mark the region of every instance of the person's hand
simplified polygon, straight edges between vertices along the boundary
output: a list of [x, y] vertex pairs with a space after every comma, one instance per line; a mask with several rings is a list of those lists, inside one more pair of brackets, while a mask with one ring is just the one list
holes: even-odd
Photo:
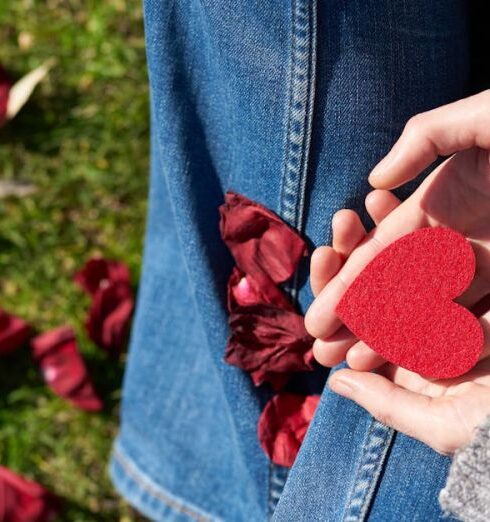
[[[318, 361], [328, 366], [339, 363], [346, 355], [350, 365], [364, 370], [379, 367], [376, 373], [346, 369], [336, 372], [329, 380], [330, 387], [336, 392], [353, 400], [365, 408], [380, 421], [422, 441], [441, 453], [449, 454], [469, 441], [475, 428], [490, 412], [490, 312], [479, 318], [486, 338], [481, 360], [473, 370], [460, 378], [442, 381], [431, 381], [409, 371], [385, 362], [362, 342], [358, 342], [346, 329], [342, 329], [326, 341], [316, 341], [314, 352]], [[322, 247], [316, 250], [312, 258], [311, 284], [315, 295], [321, 294], [352, 265], [352, 280], [362, 268], [381, 249], [374, 239], [373, 251], [364, 251], [355, 266], [350, 260], [376, 236], [383, 226], [386, 230], [387, 243], [421, 226], [449, 226], [464, 233], [476, 247], [477, 259], [477, 277], [471, 287], [459, 301], [470, 306], [489, 291], [489, 224], [490, 210], [485, 209], [485, 199], [490, 196], [489, 138], [486, 149], [474, 148], [463, 154], [458, 154], [439, 167], [413, 196], [403, 204], [387, 191], [374, 191], [367, 198], [365, 206], [378, 227], [367, 237], [358, 217], [351, 211], [339, 211], [333, 223], [333, 247]], [[468, 110], [479, 99], [485, 101], [490, 122], [489, 98], [487, 92], [437, 111], [447, 110], [458, 115], [457, 106], [465, 103]], [[392, 186], [415, 175], [400, 168], [398, 177], [390, 170], [387, 183]], [[403, 135], [396, 147], [403, 148]], [[341, 267], [343, 259], [350, 255], [345, 266]], [[409, 211], [417, 211], [416, 220]], [[377, 183], [383, 184], [383, 173]], [[477, 145], [483, 144], [475, 138]], [[360, 241], [361, 247], [354, 248]]]
[[488, 340], [486, 346], [487, 357], [481, 360], [476, 367], [462, 377], [448, 380], [432, 381], [400, 367], [387, 363], [382, 366], [375, 372], [358, 371], [350, 369], [342, 369], [334, 373], [327, 383], [333, 391], [356, 402], [380, 422], [417, 439], [425, 443], [440, 453], [448, 455], [469, 442], [474, 434], [474, 430], [490, 413], [490, 360], [488, 356]]
[[[371, 174], [370, 183], [379, 189], [393, 188], [415, 177], [439, 156], [454, 154], [431, 173], [409, 199], [400, 204], [392, 194], [385, 190], [376, 190], [367, 196], [366, 206], [373, 209], [386, 206], [389, 215], [361, 242], [334, 276], [324, 277], [325, 285], [305, 315], [305, 324], [310, 334], [315, 337], [314, 353], [317, 360], [325, 366], [333, 366], [346, 359], [351, 367], [360, 370], [370, 370], [384, 363], [381, 357], [355, 338], [340, 322], [335, 313], [335, 307], [346, 289], [370, 260], [391, 242], [416, 229], [428, 226], [447, 226], [459, 231], [470, 240], [476, 255], [476, 276], [469, 289], [456, 301], [469, 308], [490, 292], [490, 90], [477, 95], [419, 115], [410, 120], [401, 137], [390, 152]], [[312, 281], [318, 277], [312, 273]], [[485, 317], [481, 320], [487, 322], [489, 318]]]
[[[412, 372], [388, 363], [382, 365], [376, 373], [344, 369], [337, 371], [327, 382], [333, 391], [353, 400], [366, 409], [381, 422], [425, 442], [439, 453], [450, 454], [471, 440], [473, 430], [490, 412], [490, 341], [488, 321], [484, 321], [485, 345], [481, 359], [477, 366], [465, 375], [456, 379], [437, 381], [426, 379]], [[351, 210], [341, 210], [335, 216], [333, 223], [333, 247], [319, 247], [312, 256], [311, 277], [312, 290], [316, 295], [339, 270], [344, 259], [354, 251], [356, 244], [365, 237], [366, 233], [357, 215]], [[367, 210], [377, 224], [390, 213], [400, 202], [383, 193], [369, 199]], [[358, 342], [349, 352], [353, 352], [364, 343]]]

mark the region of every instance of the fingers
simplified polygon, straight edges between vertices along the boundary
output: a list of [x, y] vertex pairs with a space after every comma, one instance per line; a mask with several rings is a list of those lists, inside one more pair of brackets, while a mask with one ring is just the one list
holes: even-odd
[[[334, 245], [344, 251], [349, 257], [345, 265], [339, 272], [316, 296], [317, 297], [308, 310], [305, 316], [305, 324], [307, 329], [312, 336], [326, 340], [340, 327], [341, 323], [335, 313], [335, 306], [346, 289], [366, 264], [384, 248], [385, 243], [379, 239], [383, 234], [373, 232], [367, 236], [359, 243], [361, 225], [358, 216], [352, 211], [342, 211], [336, 214], [338, 222], [334, 224], [334, 236], [340, 236], [342, 231], [347, 229], [345, 222], [350, 219], [350, 225], [357, 228], [355, 239], [357, 243], [352, 239], [349, 244], [347, 239], [338, 237]], [[400, 205], [399, 199], [387, 191], [375, 191], [376, 193], [369, 198], [369, 211], [375, 221], [379, 222], [385, 218]], [[386, 227], [389, 232], [386, 236], [392, 241], [402, 234], [401, 227], [399, 231], [391, 227]], [[412, 228], [416, 228], [417, 212], [413, 212], [411, 220], [415, 223]], [[410, 220], [404, 219], [402, 225], [410, 228]], [[348, 251], [357, 245], [355, 252]]]
[[342, 258], [331, 246], [321, 246], [314, 250], [311, 258], [310, 271], [310, 282], [313, 294], [315, 297], [336, 274], [342, 265]]
[[313, 354], [318, 363], [327, 367], [333, 367], [345, 360], [347, 351], [356, 343], [357, 339], [346, 327], [342, 327], [326, 340], [316, 339], [313, 345]]
[[372, 233], [370, 240], [357, 247], [355, 251], [351, 254], [346, 262], [339, 272], [323, 289], [307, 310], [305, 317], [305, 324], [306, 328], [311, 335], [316, 338], [326, 339], [334, 333], [340, 327], [341, 323], [335, 312], [335, 308], [341, 297], [347, 288], [366, 264], [382, 250], [383, 245], [373, 238]]
[[392, 212], [396, 208], [400, 205], [401, 201], [392, 193], [386, 190], [374, 190], [367, 195], [365, 202], [366, 209], [376, 226]]
[[329, 380], [329, 386], [335, 392], [356, 402], [382, 423], [417, 439], [435, 448], [441, 447], [447, 430], [445, 423], [437, 413], [437, 407], [434, 407], [434, 399], [405, 389], [395, 384], [388, 379], [378, 374], [345, 369], [337, 371]]
[[389, 153], [374, 169], [369, 177], [369, 181], [373, 187], [389, 189], [397, 187], [414, 178], [432, 163], [439, 156], [448, 156], [456, 152], [475, 147], [490, 149], [490, 90], [415, 116], [409, 120], [404, 129], [402, 134]]
[[466, 308], [468, 308], [478, 317], [483, 312], [479, 310], [479, 303], [487, 291], [488, 283], [478, 274], [476, 274], [473, 280], [468, 288], [459, 296], [454, 301], [460, 304]]
[[373, 350], [363, 342], [359, 341], [349, 348], [346, 354], [346, 360], [350, 368], [360, 371], [370, 371], [383, 365], [386, 361], [383, 357]]
[[354, 249], [359, 243], [365, 237], [367, 233], [358, 215], [355, 211], [348, 209], [344, 209], [337, 211], [332, 220], [333, 242], [333, 247], [342, 257], [348, 257]]
[[480, 360], [490, 357], [490, 312], [487, 312], [479, 318], [479, 322], [482, 328], [484, 340], [483, 348], [481, 353]]
[[337, 212], [334, 216], [332, 221], [333, 237], [333, 247], [325, 246], [319, 247], [314, 251], [311, 259], [310, 272], [310, 282], [313, 294], [315, 297], [336, 274], [341, 267], [345, 258], [348, 257], [357, 245], [366, 235], [366, 231], [357, 213], [351, 210], [344, 209]]
[[[333, 247], [321, 247], [314, 252], [311, 263], [311, 285], [315, 297], [340, 269], [344, 258], [348, 257], [358, 244], [366, 235], [366, 231], [357, 213], [351, 210], [343, 209], [335, 214], [332, 221], [333, 237]], [[356, 341], [355, 337], [347, 328], [342, 328], [326, 341], [317, 339], [313, 346], [313, 354], [318, 362], [324, 366], [330, 367], [335, 366], [344, 360], [347, 351]]]
[[[355, 369], [363, 370], [370, 370], [383, 364], [384, 360], [363, 343], [357, 343], [360, 347], [356, 350], [356, 337], [343, 327], [331, 337], [323, 340], [319, 339], [315, 342], [313, 352], [316, 359], [320, 364], [329, 367], [335, 366], [344, 360], [347, 354], [351, 352], [351, 359]], [[349, 210], [338, 211], [334, 217], [333, 224], [333, 243], [336, 250], [347, 257], [357, 245], [367, 235], [357, 214]], [[390, 191], [374, 190], [366, 197], [366, 209], [376, 225], [401, 203]], [[313, 281], [315, 272], [320, 274], [321, 268], [313, 270], [318, 260], [312, 261], [312, 287], [315, 286], [314, 295], [317, 296], [319, 292], [335, 274], [330, 275], [320, 281]], [[318, 258], [324, 255], [319, 251]], [[350, 348], [354, 346], [354, 351]]]
[[309, 333], [316, 338], [326, 339], [338, 329], [341, 323], [336, 314], [335, 309], [345, 291], [367, 264], [387, 246], [401, 237], [423, 226], [427, 226], [427, 217], [420, 205], [420, 201], [426, 186], [421, 186], [412, 196], [397, 207], [372, 231], [364, 239], [351, 254], [337, 274], [318, 295], [307, 311], [305, 317], [305, 326]]

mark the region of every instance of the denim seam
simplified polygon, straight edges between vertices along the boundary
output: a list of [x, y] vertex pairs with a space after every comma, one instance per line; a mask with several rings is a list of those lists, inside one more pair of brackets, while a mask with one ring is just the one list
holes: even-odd
[[315, 85], [316, 39], [316, 1], [292, 0], [293, 20], [291, 67], [289, 94], [289, 100], [287, 129], [283, 167], [280, 208], [280, 214], [290, 225], [300, 230], [303, 228], [306, 180], [309, 149], [311, 138], [311, 126], [313, 114], [314, 89]]
[[[303, 232], [308, 161], [312, 130], [315, 88], [316, 56], [316, 21], [317, 5], [316, 0], [292, 0], [292, 46], [290, 64], [290, 76], [288, 116], [282, 179], [280, 206], [280, 216], [299, 232]], [[293, 300], [297, 298], [298, 273], [296, 273], [288, 291]]]
[[372, 419], [366, 438], [361, 450], [361, 455], [356, 475], [347, 501], [347, 505], [343, 521], [346, 522], [361, 522], [366, 520], [374, 493], [383, 469], [383, 466], [390, 448], [395, 434], [394, 430], [388, 427], [376, 420]]
[[[299, 232], [303, 232], [306, 183], [309, 151], [310, 146], [315, 82], [316, 48], [316, 18], [317, 0], [292, 0], [291, 41], [289, 67], [289, 85], [286, 130], [279, 210], [281, 217]], [[282, 474], [280, 468], [271, 462], [269, 473], [269, 515], [272, 515], [287, 478], [287, 473]], [[296, 273], [294, 280], [284, 288], [295, 302], [298, 289], [298, 281]]]
[[166, 492], [159, 486], [153, 485], [151, 479], [147, 478], [134, 468], [134, 464], [126, 458], [116, 446], [113, 450], [112, 455], [113, 459], [120, 465], [126, 475], [138, 485], [144, 491], [159, 501], [163, 502], [166, 506], [178, 513], [189, 517], [197, 522], [216, 522], [217, 519], [208, 514], [203, 514], [198, 512], [194, 509], [190, 508], [187, 503]]

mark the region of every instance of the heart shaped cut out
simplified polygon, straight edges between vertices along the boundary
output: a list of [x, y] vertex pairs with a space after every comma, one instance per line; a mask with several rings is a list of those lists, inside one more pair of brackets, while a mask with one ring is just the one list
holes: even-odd
[[420, 229], [397, 240], [381, 251], [364, 269], [347, 289], [336, 308], [336, 313], [347, 327], [361, 340], [390, 362], [430, 378], [451, 378], [464, 374], [476, 364], [482, 351], [484, 339], [482, 329], [478, 320], [470, 311], [453, 301], [470, 285], [475, 273], [475, 257], [472, 247], [465, 237], [449, 228], [437, 227]]

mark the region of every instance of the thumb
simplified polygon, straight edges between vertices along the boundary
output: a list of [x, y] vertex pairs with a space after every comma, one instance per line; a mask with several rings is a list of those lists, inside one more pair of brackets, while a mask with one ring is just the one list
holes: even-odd
[[328, 384], [334, 392], [352, 400], [365, 409], [375, 418], [382, 423], [421, 441], [442, 453], [450, 453], [453, 449], [448, 436], [452, 433], [447, 427], [443, 417], [439, 413], [437, 399], [408, 390], [394, 383], [380, 374], [343, 369], [338, 371], [329, 379]]
[[490, 89], [478, 94], [415, 116], [408, 121], [401, 136], [387, 155], [373, 170], [369, 177], [369, 181], [374, 188], [391, 189], [397, 187], [416, 177], [435, 160], [440, 156], [445, 156], [474, 147], [478, 147], [486, 150], [490, 149]]

